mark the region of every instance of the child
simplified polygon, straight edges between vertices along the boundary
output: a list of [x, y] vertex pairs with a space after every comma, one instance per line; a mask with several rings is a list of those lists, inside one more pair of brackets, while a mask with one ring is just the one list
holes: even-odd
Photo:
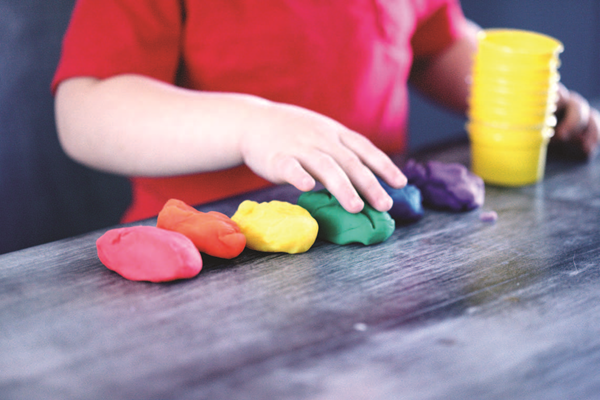
[[[407, 85], [409, 81], [432, 98], [458, 111], [465, 112], [470, 69], [477, 27], [465, 19], [457, 0], [398, 1], [352, 0], [311, 1], [303, 0], [220, 1], [164, 0], [79, 0], [76, 4], [53, 85], [56, 95], [56, 115], [60, 140], [68, 155], [91, 167], [132, 177], [133, 203], [124, 218], [124, 223], [156, 215], [166, 200], [173, 197], [194, 205], [260, 188], [273, 183], [289, 183], [303, 191], [309, 190], [320, 180], [349, 212], [359, 212], [364, 205], [359, 193], [380, 212], [390, 209], [392, 201], [375, 179], [377, 174], [393, 187], [402, 187], [407, 180], [386, 155], [404, 150], [408, 104]], [[578, 142], [587, 155], [594, 151], [598, 138], [598, 116], [581, 97], [562, 89], [560, 103], [565, 115], [556, 135], [559, 140]]]

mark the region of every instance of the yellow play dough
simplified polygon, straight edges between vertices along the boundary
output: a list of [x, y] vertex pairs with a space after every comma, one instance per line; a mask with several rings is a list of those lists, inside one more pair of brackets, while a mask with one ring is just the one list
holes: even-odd
[[276, 201], [259, 203], [247, 200], [239, 205], [238, 209], [231, 219], [237, 223], [246, 238], [246, 246], [251, 249], [266, 252], [284, 252], [292, 254], [305, 252], [312, 246], [316, 239], [318, 232], [318, 223], [304, 208], [286, 202]]

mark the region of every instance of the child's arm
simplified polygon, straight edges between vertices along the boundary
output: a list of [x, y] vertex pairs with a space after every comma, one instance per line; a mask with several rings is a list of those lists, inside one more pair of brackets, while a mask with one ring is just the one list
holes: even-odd
[[381, 211], [388, 210], [392, 205], [392, 200], [379, 184], [373, 174], [377, 174], [394, 187], [402, 187], [407, 180], [387, 156], [361, 135], [324, 116], [298, 107], [276, 103], [248, 95], [238, 94], [199, 92], [180, 88], [138, 75], [122, 75], [102, 80], [87, 77], [70, 79], [60, 84], [56, 96], [56, 117], [60, 141], [66, 152], [81, 163], [105, 171], [132, 176], [171, 176], [223, 169], [245, 163], [257, 174], [275, 183], [290, 183], [302, 191], [310, 190], [317, 180], [324, 184], [349, 212], [359, 212], [364, 205], [357, 192], [361, 193], [372, 206]]
[[423, 59], [416, 59], [411, 71], [410, 82], [425, 95], [443, 106], [460, 113], [466, 113], [468, 106], [467, 100], [470, 88], [469, 83], [474, 55], [477, 50], [477, 33], [480, 29], [476, 24], [467, 21], [458, 28], [460, 37], [448, 48], [434, 56]]

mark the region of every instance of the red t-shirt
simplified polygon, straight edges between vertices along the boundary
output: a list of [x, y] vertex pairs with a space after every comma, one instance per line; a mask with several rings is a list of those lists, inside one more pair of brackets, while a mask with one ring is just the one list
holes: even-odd
[[[414, 57], [425, 57], [445, 49], [457, 37], [457, 28], [464, 18], [457, 0], [228, 0], [211, 1], [189, 0], [78, 0], [63, 45], [63, 53], [52, 85], [53, 91], [61, 81], [74, 76], [88, 76], [103, 78], [125, 73], [143, 74], [163, 81], [198, 90], [249, 93], [275, 101], [294, 104], [322, 113], [365, 135], [376, 145], [388, 153], [404, 150], [408, 105], [407, 80]], [[267, 186], [268, 182], [255, 175], [244, 165], [229, 170], [169, 178], [132, 178], [133, 202], [123, 221], [128, 221], [155, 216], [169, 198], [177, 198], [189, 204], [196, 205]]]

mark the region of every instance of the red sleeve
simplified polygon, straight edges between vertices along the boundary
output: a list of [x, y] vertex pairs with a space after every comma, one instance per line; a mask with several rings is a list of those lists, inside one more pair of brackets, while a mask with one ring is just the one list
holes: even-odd
[[465, 23], [465, 18], [460, 5], [457, 0], [445, 0], [437, 1], [438, 5], [430, 8], [429, 12], [418, 22], [417, 28], [412, 38], [411, 43], [414, 53], [415, 58], [426, 57], [440, 52], [452, 44], [460, 36], [460, 26]]
[[77, 0], [63, 43], [61, 58], [52, 83], [53, 93], [61, 81], [76, 76], [92, 76], [100, 79], [124, 73], [133, 73], [146, 75], [167, 82], [174, 82], [180, 58], [180, 48], [182, 25], [182, 12], [179, 0]]

